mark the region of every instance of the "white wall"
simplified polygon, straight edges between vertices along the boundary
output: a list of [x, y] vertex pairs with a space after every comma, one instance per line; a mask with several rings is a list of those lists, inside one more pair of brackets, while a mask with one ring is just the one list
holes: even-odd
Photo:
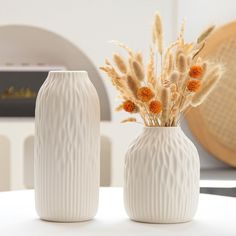
[[177, 12], [178, 18], [178, 22], [180, 25], [182, 17], [186, 17], [187, 22], [186, 27], [187, 31], [185, 35], [187, 40], [192, 40], [198, 36], [198, 35], [203, 29], [212, 24], [219, 26], [228, 22], [236, 20], [236, 0], [196, 0], [198, 1], [190, 0], [178, 0], [178, 14]]
[[[94, 63], [98, 67], [102, 65], [105, 57], [111, 56], [115, 48], [107, 42], [113, 39], [120, 40], [136, 49], [147, 50], [151, 41], [151, 28], [154, 12], [158, 9], [162, 14], [166, 24], [166, 37], [169, 42], [174, 34], [172, 25], [175, 20], [175, 1], [169, 0], [162, 1], [160, 0], [120, 0], [118, 1], [112, 0], [38, 0], [38, 1], [24, 0], [19, 1], [15, 0], [0, 0], [0, 24], [30, 24], [35, 26], [42, 27], [62, 35], [74, 43], [86, 53]], [[115, 102], [114, 90], [108, 82], [106, 85], [110, 95], [110, 99], [113, 107]], [[115, 120], [120, 120], [120, 115], [113, 116]]]

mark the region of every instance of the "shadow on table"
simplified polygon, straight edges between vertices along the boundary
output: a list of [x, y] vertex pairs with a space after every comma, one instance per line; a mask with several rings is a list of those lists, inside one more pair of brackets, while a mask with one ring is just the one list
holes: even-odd
[[110, 235], [114, 236], [127, 235], [155, 235], [158, 233], [164, 233], [160, 235], [182, 235], [183, 232], [185, 236], [189, 234], [187, 233], [193, 232], [193, 227], [196, 231], [206, 228], [205, 222], [194, 220], [190, 222], [178, 224], [155, 224], [141, 223], [129, 220], [129, 219], [109, 221], [99, 220], [95, 219], [90, 221], [70, 223], [61, 223], [44, 221], [39, 219], [33, 219], [35, 220], [24, 221], [14, 225], [14, 229], [8, 227], [6, 231], [1, 231], [10, 236], [12, 232], [19, 232], [25, 236], [32, 235], [36, 236], [49, 235], [55, 235], [59, 236], [64, 235], [68, 235], [68, 236], [81, 234], [86, 235], [106, 236]]

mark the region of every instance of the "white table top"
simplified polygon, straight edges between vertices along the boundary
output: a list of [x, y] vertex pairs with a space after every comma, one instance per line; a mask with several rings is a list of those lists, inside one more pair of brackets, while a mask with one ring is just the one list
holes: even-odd
[[7, 236], [67, 236], [78, 235], [88, 236], [93, 235], [100, 236], [124, 236], [133, 235], [137, 236], [142, 235], [157, 235], [166, 236], [173, 235], [190, 236], [194, 235], [199, 236], [211, 235], [216, 236], [236, 236], [236, 198], [208, 195], [201, 194], [198, 211], [193, 221], [187, 223], [177, 224], [151, 224], [139, 223], [129, 220], [124, 210], [122, 196], [122, 188], [101, 188], [100, 193], [100, 201], [98, 213], [94, 220], [80, 223], [53, 223], [40, 220], [35, 212], [34, 203], [34, 194], [33, 190], [29, 190], [6, 192], [0, 192], [0, 236]]

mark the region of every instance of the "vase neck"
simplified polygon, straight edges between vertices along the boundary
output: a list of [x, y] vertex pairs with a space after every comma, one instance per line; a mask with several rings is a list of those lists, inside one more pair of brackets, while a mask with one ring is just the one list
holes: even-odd
[[162, 133], [162, 134], [166, 133], [167, 134], [172, 134], [178, 132], [176, 133], [181, 132], [182, 132], [182, 128], [179, 126], [177, 127], [144, 127], [143, 129], [143, 133], [152, 135], [152, 134], [154, 135]]
[[48, 77], [54, 79], [54, 78], [59, 79], [81, 78], [87, 78], [88, 76], [87, 72], [85, 71], [50, 71], [48, 75]]

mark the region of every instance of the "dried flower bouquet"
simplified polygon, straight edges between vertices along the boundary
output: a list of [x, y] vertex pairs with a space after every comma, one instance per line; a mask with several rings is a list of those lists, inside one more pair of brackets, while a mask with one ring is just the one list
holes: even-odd
[[[200, 51], [203, 49], [207, 38], [214, 28], [214, 25], [208, 28], [197, 38], [196, 42], [188, 43], [184, 42], [184, 34], [185, 22], [182, 24], [178, 39], [165, 50], [163, 47], [163, 31], [161, 16], [156, 12], [153, 27], [153, 44], [150, 49], [150, 54], [148, 62], [146, 66], [144, 64], [142, 54], [135, 52], [124, 44], [117, 42], [113, 42], [128, 52], [128, 60], [124, 59], [120, 54], [113, 54], [114, 66], [107, 58], [105, 61], [105, 66], [99, 69], [105, 71], [118, 91], [122, 100], [122, 104], [116, 109], [118, 111], [123, 110], [132, 114], [139, 113], [145, 126], [179, 126], [181, 114], [185, 112], [190, 106], [196, 107], [202, 103], [210, 93], [220, 79], [222, 74], [222, 66], [216, 62], [204, 61], [199, 56]], [[138, 122], [137, 118], [131, 117], [122, 122]]]

